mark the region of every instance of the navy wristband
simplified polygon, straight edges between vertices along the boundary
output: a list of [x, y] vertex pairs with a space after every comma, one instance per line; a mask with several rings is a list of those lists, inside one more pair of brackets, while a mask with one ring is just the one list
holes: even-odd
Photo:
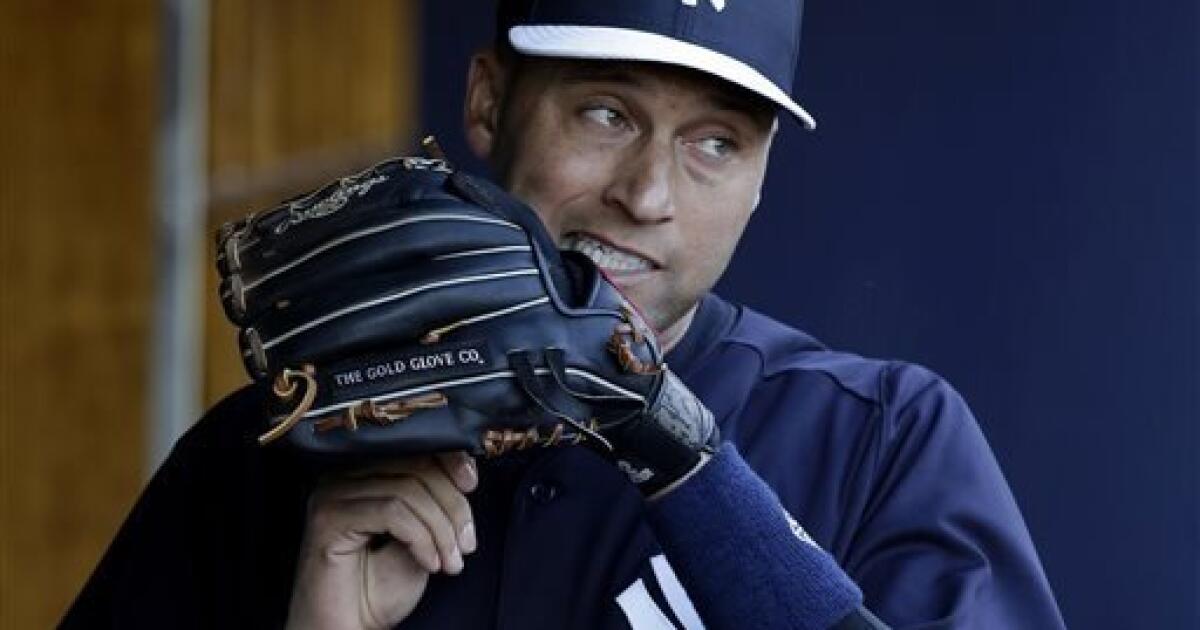
[[677, 488], [648, 506], [648, 518], [664, 551], [708, 627], [715, 630], [727, 628], [753, 628], [827, 630], [861, 605], [862, 592], [826, 552], [811, 541], [787, 514], [769, 487], [751, 470], [731, 443], [726, 443], [707, 464]]

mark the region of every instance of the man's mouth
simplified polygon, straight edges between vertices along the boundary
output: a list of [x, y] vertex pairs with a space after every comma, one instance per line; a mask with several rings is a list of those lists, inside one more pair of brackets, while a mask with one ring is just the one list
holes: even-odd
[[634, 252], [622, 249], [610, 243], [605, 242], [586, 234], [574, 232], [563, 237], [561, 247], [565, 249], [583, 253], [599, 267], [607, 272], [624, 273], [646, 271], [650, 271], [658, 267], [654, 262]]

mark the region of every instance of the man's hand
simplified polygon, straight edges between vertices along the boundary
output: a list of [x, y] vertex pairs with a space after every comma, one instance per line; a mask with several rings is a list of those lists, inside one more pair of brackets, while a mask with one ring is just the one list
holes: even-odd
[[463, 570], [463, 555], [475, 551], [476, 541], [472, 515], [465, 494], [475, 489], [479, 476], [473, 459], [461, 452], [434, 456], [407, 457], [346, 475], [323, 480], [311, 496], [289, 613], [288, 628], [355, 629], [391, 628], [409, 615], [418, 603], [431, 574], [440, 571], [454, 576]]

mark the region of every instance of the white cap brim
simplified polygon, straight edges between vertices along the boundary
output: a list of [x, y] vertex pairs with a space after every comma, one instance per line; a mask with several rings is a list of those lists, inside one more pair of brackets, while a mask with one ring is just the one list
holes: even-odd
[[810, 130], [817, 126], [814, 118], [773, 82], [751, 66], [730, 56], [693, 44], [655, 33], [622, 28], [572, 25], [518, 25], [509, 30], [509, 39], [514, 48], [521, 53], [536, 56], [657, 62], [683, 66], [714, 75], [763, 96], [792, 113]]

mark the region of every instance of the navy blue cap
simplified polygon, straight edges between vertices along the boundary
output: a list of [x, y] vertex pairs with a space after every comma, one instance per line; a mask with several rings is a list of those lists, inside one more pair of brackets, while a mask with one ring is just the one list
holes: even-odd
[[789, 111], [809, 129], [815, 128], [815, 121], [791, 96], [798, 59], [803, 0], [501, 0], [499, 27], [516, 51], [535, 56], [660, 62], [692, 68], [719, 77], [761, 95]]

